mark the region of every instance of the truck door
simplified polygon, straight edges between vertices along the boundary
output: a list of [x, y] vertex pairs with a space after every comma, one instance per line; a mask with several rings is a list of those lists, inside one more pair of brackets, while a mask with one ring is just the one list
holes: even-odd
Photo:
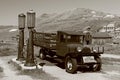
[[67, 52], [66, 41], [66, 35], [62, 33], [58, 33], [58, 38], [56, 51], [57, 52], [56, 55], [61, 56], [65, 56], [66, 50]]

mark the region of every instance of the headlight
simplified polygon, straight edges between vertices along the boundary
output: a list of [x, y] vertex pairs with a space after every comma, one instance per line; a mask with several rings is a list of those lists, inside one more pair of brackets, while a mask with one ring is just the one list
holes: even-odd
[[81, 52], [81, 47], [77, 47], [77, 51], [80, 52]]
[[81, 50], [78, 50], [78, 52], [81, 52]]
[[94, 49], [93, 52], [97, 52], [98, 51]]

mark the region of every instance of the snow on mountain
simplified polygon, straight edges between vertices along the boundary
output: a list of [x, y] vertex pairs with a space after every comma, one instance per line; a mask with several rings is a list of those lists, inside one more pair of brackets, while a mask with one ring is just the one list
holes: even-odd
[[116, 16], [109, 14], [104, 17], [105, 18], [114, 18]]
[[14, 32], [18, 30], [19, 29], [13, 29], [9, 30], [9, 32]]
[[95, 11], [91, 11], [92, 14], [96, 14], [96, 12]]

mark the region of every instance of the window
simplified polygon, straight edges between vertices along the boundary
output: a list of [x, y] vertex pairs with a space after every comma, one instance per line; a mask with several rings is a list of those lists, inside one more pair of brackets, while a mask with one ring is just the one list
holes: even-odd
[[67, 36], [67, 39], [71, 39], [71, 36]]
[[83, 36], [80, 36], [80, 43], [83, 43]]
[[60, 40], [61, 42], [65, 42], [66, 36], [67, 35], [60, 35]]
[[82, 43], [83, 41], [83, 36], [73, 35], [69, 35], [71, 36], [67, 36], [67, 41], [70, 42], [75, 42]]

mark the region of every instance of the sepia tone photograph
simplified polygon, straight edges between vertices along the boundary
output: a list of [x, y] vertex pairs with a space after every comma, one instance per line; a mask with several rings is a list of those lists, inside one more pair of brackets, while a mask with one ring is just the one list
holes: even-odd
[[0, 0], [0, 80], [120, 80], [120, 4], [120, 0]]

